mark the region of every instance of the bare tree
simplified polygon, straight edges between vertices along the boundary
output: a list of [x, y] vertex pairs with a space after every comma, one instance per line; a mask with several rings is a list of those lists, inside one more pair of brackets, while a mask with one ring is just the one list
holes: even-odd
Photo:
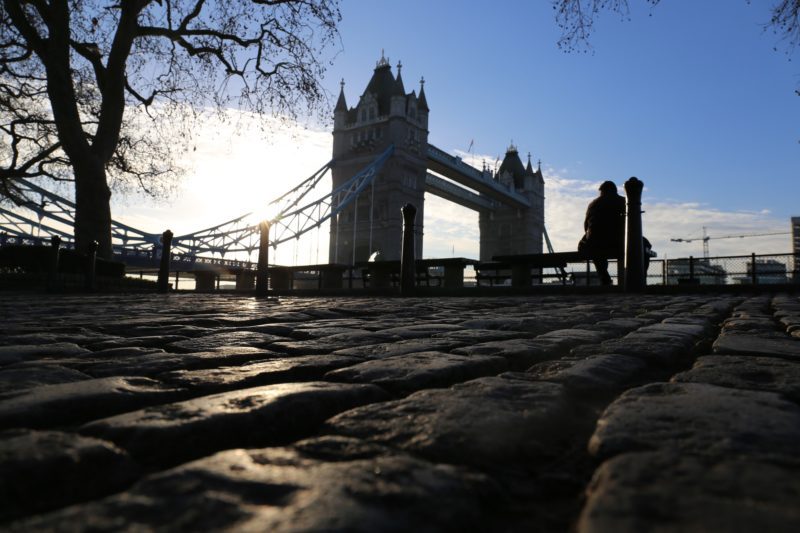
[[44, 177], [74, 183], [76, 208], [74, 234], [79, 250], [98, 240], [102, 256], [111, 257], [111, 186], [137, 186], [156, 196], [179, 171], [174, 165], [176, 152], [186, 148], [178, 126], [199, 111], [231, 107], [295, 117], [303, 106], [311, 112], [326, 100], [321, 84], [325, 64], [318, 54], [336, 39], [340, 15], [337, 0], [0, 0], [0, 194], [19, 204], [28, 201], [14, 185], [14, 179]]
[[[595, 18], [602, 11], [614, 12], [624, 18], [629, 18], [629, 7], [628, 0], [552, 0], [557, 23], [562, 31], [562, 35], [558, 43], [561, 48], [568, 51], [585, 50], [588, 45]], [[793, 51], [800, 43], [800, 0], [772, 0], [774, 1], [767, 27], [774, 31], [778, 37], [784, 40], [788, 51]], [[640, 0], [654, 6], [659, 4], [661, 0]]]

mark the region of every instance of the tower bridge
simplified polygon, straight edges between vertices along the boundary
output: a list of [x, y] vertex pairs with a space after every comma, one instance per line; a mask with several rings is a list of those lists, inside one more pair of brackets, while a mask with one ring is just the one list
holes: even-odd
[[478, 212], [480, 231], [480, 257], [483, 261], [500, 254], [541, 253], [544, 233], [544, 182], [540, 168], [534, 171], [529, 158], [527, 167], [523, 166], [516, 147], [510, 146], [497, 173], [477, 169], [428, 142], [429, 107], [422, 78], [418, 92], [406, 92], [402, 76], [402, 65], [398, 63], [396, 77], [387, 58], [381, 56], [368, 83], [354, 107], [348, 107], [343, 81], [334, 114], [333, 145], [333, 187], [337, 186], [356, 170], [389, 146], [394, 145], [394, 153], [371, 185], [368, 198], [356, 202], [331, 222], [329, 262], [365, 260], [378, 250], [384, 259], [399, 259], [399, 246], [402, 230], [401, 206], [409, 202], [416, 206], [418, 231], [415, 240], [418, 258], [423, 254], [424, 192], [430, 193]]
[[[408, 202], [417, 207], [415, 244], [418, 258], [423, 255], [424, 196], [426, 192], [479, 212], [480, 260], [488, 260], [495, 255], [541, 253], [543, 236], [549, 243], [544, 226], [544, 182], [540, 168], [534, 170], [529, 159], [524, 167], [516, 147], [510, 146], [497, 172], [476, 168], [428, 143], [428, 120], [430, 111], [422, 78], [418, 92], [405, 90], [399, 63], [395, 77], [387, 58], [381, 57], [365, 90], [354, 107], [347, 107], [343, 82], [334, 112], [333, 159], [284, 195], [270, 202], [267, 209], [273, 213], [269, 241], [273, 247], [319, 229], [330, 220], [329, 263], [364, 261], [377, 250], [386, 260], [399, 259], [403, 221], [400, 208]], [[30, 181], [20, 178], [15, 185], [26, 197], [41, 199], [12, 210], [0, 205], [0, 245], [11, 243], [41, 243], [47, 237], [59, 237], [67, 248], [72, 246], [71, 228], [74, 222], [74, 203]], [[173, 260], [202, 269], [231, 262], [235, 268], [249, 268], [238, 259], [226, 260], [226, 254], [252, 254], [259, 246], [259, 224], [250, 213], [215, 226], [172, 238]], [[132, 265], [144, 259], [156, 261], [160, 253], [160, 233], [147, 232], [112, 220], [112, 237], [116, 257]], [[328, 170], [332, 178], [332, 190], [316, 200], [309, 199]]]

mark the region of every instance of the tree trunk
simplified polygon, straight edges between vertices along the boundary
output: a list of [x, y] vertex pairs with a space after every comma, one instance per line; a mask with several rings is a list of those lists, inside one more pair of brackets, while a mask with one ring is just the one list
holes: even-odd
[[98, 256], [107, 259], [111, 259], [113, 254], [111, 236], [111, 218], [110, 201], [111, 193], [107, 183], [104, 165], [94, 157], [86, 161], [72, 161], [75, 180], [76, 202], [74, 229], [76, 248], [80, 251], [84, 251], [93, 240], [99, 243]]

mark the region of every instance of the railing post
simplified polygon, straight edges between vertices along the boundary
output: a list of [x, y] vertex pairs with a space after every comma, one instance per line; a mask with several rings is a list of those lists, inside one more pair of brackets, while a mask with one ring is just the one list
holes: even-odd
[[259, 225], [260, 235], [260, 239], [258, 260], [256, 278], [256, 296], [262, 297], [268, 295], [268, 273], [269, 235], [270, 225], [268, 221], [262, 221]]
[[162, 235], [161, 239], [162, 247], [157, 285], [157, 291], [160, 293], [167, 293], [169, 289], [169, 274], [171, 254], [171, 246], [173, 234], [170, 230], [166, 230]]
[[668, 282], [668, 278], [667, 273], [668, 272], [667, 265], [667, 259], [665, 258], [662, 262], [662, 276], [663, 286], [667, 286]]
[[85, 270], [85, 291], [94, 291], [96, 286], [96, 261], [97, 251], [99, 247], [99, 243], [96, 241], [92, 241], [89, 245], [87, 251]]
[[60, 252], [61, 238], [58, 236], [53, 236], [51, 240], [51, 257], [49, 273], [47, 283], [47, 290], [54, 290], [57, 286]]
[[643, 187], [643, 182], [635, 177], [632, 177], [624, 183], [627, 199], [627, 245], [625, 261], [625, 291], [640, 291], [645, 288], [642, 222], [641, 199]]
[[695, 279], [694, 274], [694, 260], [693, 256], [689, 256], [689, 282], [693, 284]]
[[401, 295], [406, 296], [413, 295], [415, 287], [415, 259], [414, 224], [416, 209], [412, 204], [408, 203], [401, 208], [404, 222], [402, 239], [401, 260]]
[[754, 285], [758, 283], [758, 281], [756, 269], [756, 254], [752, 252], [751, 257], [751, 276], [752, 284]]

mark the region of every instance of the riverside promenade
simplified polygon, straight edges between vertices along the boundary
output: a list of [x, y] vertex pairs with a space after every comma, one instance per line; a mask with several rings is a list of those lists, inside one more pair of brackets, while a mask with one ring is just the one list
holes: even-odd
[[0, 529], [12, 531], [68, 530], [403, 531], [543, 531], [618, 532], [667, 531], [800, 531], [800, 295], [793, 293], [632, 295], [606, 294], [468, 298], [257, 298], [207, 294], [57, 296], [1, 293], [0, 306]]

